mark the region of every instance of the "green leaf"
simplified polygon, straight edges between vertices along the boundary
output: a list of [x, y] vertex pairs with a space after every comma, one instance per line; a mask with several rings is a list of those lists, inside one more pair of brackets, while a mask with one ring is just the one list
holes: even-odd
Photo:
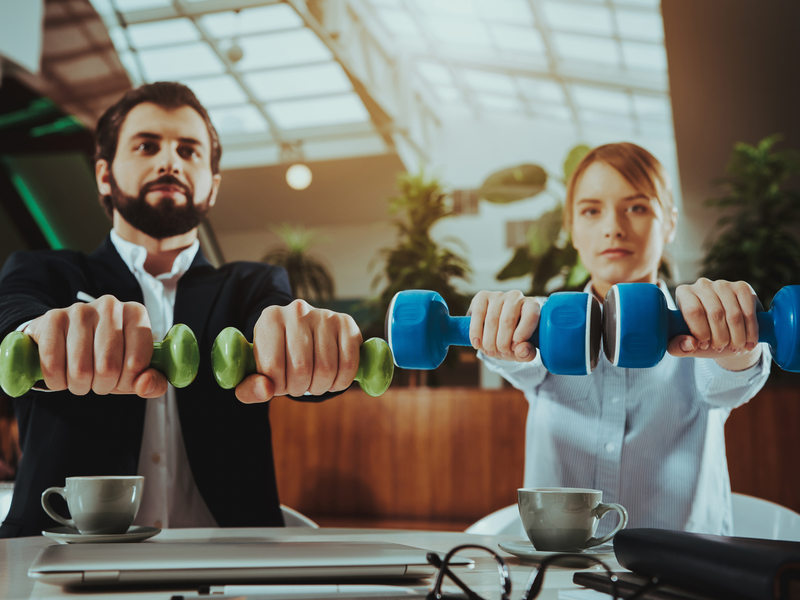
[[517, 248], [512, 258], [501, 270], [496, 276], [496, 280], [503, 281], [515, 278], [523, 277], [531, 274], [537, 261], [530, 255], [528, 248], [523, 246]]
[[545, 213], [530, 226], [527, 232], [527, 238], [529, 242], [530, 252], [532, 256], [538, 258], [543, 256], [551, 246], [553, 246], [558, 238], [562, 228], [562, 219], [563, 211], [560, 203], [556, 208]]
[[571, 149], [566, 158], [563, 165], [564, 181], [568, 182], [575, 169], [583, 158], [591, 151], [590, 147], [584, 144], [580, 144]]
[[508, 203], [533, 197], [545, 190], [547, 182], [547, 173], [541, 166], [530, 164], [523, 164], [517, 166], [501, 170], [489, 176], [478, 190], [478, 197], [494, 203]]

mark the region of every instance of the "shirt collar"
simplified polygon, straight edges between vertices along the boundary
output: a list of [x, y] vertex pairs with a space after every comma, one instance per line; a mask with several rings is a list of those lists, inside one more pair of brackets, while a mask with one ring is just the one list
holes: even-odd
[[[672, 310], [676, 310], [677, 308], [676, 304], [671, 296], [665, 281], [659, 278], [657, 281], [657, 285], [664, 295], [665, 296], [668, 308]], [[583, 291], [588, 294], [593, 295], [592, 286], [592, 281], [590, 280], [585, 286]], [[601, 308], [602, 308], [604, 302], [600, 302]]]
[[[147, 256], [147, 251], [144, 247], [124, 239], [112, 228], [110, 235], [111, 240], [120, 256], [131, 272], [141, 274], [150, 274], [145, 271], [144, 266]], [[181, 252], [175, 259], [170, 272], [161, 274], [155, 277], [157, 279], [164, 279], [179, 278], [188, 271], [199, 249], [199, 241], [195, 240], [192, 244]]]

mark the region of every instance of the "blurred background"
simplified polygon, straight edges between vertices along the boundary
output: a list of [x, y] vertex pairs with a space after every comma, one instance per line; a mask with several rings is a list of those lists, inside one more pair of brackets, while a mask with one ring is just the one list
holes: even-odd
[[[472, 294], [482, 289], [546, 292], [582, 286], [586, 276], [557, 223], [571, 166], [590, 146], [628, 140], [648, 148], [669, 171], [679, 213], [678, 236], [670, 247], [669, 284], [693, 281], [702, 274], [749, 280], [765, 302], [783, 285], [800, 282], [799, 213], [784, 209], [779, 218], [764, 216], [763, 189], [782, 207], [796, 205], [798, 164], [792, 150], [800, 147], [800, 3], [789, 0], [307, 0], [0, 0], [0, 262], [16, 250], [67, 248], [92, 251], [110, 229], [98, 202], [92, 164], [94, 126], [102, 111], [143, 81], [178, 80], [191, 87], [208, 110], [222, 141], [222, 183], [217, 204], [201, 231], [202, 248], [211, 261], [262, 260], [287, 265], [295, 292], [314, 304], [352, 313], [366, 333], [381, 335], [386, 304], [396, 288], [430, 287], [444, 294], [454, 314], [464, 314]], [[458, 528], [513, 501], [521, 481], [526, 400], [480, 367], [472, 351], [457, 351], [435, 372], [400, 372], [388, 396], [374, 401], [353, 390], [335, 401], [312, 407], [275, 400], [273, 422], [282, 500], [324, 523]], [[800, 509], [800, 484], [786, 481], [799, 457], [793, 433], [800, 424], [796, 380], [778, 372], [757, 399], [733, 413], [727, 429], [733, 488]], [[7, 400], [0, 411], [0, 449], [11, 480], [16, 460], [13, 413]], [[725, 217], [740, 217], [739, 227], [717, 223]]]

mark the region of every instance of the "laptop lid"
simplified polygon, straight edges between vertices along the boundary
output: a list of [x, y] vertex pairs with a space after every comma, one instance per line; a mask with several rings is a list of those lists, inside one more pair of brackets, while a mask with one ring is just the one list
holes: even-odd
[[[218, 585], [223, 584], [289, 581], [347, 581], [365, 579], [417, 579], [431, 576], [435, 570], [426, 559], [427, 550], [395, 543], [319, 541], [226, 542], [103, 544], [52, 545], [42, 549], [29, 568], [28, 577], [50, 584], [73, 587], [96, 586], [182, 584]], [[466, 558], [462, 564], [472, 564]]]

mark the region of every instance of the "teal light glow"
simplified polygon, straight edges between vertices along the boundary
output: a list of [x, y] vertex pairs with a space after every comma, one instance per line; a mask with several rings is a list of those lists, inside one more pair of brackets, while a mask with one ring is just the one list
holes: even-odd
[[48, 220], [33, 194], [21, 176], [12, 168], [4, 161], [10, 179], [42, 233], [52, 249], [63, 249], [67, 247], [62, 241]]

